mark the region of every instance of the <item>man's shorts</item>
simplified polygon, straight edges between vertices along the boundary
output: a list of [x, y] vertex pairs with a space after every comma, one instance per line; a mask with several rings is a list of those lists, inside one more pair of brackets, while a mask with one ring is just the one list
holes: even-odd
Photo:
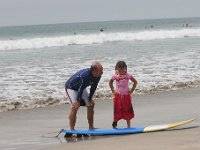
[[[71, 89], [66, 89], [66, 95], [67, 95], [69, 99], [69, 102], [72, 106], [73, 103], [77, 102], [78, 92], [79, 91], [75, 91]], [[88, 100], [89, 95], [86, 89], [84, 89], [83, 92], [80, 103], [81, 106], [89, 106], [89, 98]]]

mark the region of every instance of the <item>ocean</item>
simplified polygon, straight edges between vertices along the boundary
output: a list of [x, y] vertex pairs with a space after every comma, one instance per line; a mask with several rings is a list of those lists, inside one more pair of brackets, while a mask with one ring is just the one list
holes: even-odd
[[124, 21], [90, 22], [84, 23], [53, 24], [49, 25], [16, 26], [8, 27], [0, 27], [0, 112], [18, 109], [29, 109], [37, 107], [42, 107], [67, 103], [64, 87], [65, 82], [72, 74], [81, 69], [88, 68], [93, 61], [98, 61], [102, 63], [104, 68], [104, 72], [95, 95], [95, 99], [102, 100], [112, 97], [108, 84], [109, 80], [115, 71], [114, 69], [117, 61], [124, 60], [128, 66], [128, 72], [132, 74], [138, 82], [138, 85], [135, 94], [140, 94], [153, 93], [192, 87], [200, 87], [200, 18], [177, 18], [175, 19], [134, 20]]

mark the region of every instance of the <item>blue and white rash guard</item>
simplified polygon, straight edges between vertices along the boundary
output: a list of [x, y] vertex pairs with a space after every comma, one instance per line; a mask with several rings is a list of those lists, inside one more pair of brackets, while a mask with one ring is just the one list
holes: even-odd
[[89, 68], [85, 69], [79, 71], [72, 76], [66, 81], [65, 85], [65, 89], [71, 89], [75, 91], [79, 91], [78, 92], [77, 100], [80, 101], [83, 93], [83, 90], [87, 88], [89, 86], [91, 86], [89, 96], [89, 100], [91, 100], [96, 89], [98, 84], [101, 77], [93, 77], [91, 71], [91, 69]]

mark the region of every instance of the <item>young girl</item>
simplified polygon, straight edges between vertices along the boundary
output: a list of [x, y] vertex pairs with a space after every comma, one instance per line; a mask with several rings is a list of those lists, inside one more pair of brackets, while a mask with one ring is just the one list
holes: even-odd
[[[115, 128], [117, 127], [117, 121], [119, 121], [121, 119], [125, 119], [127, 122], [127, 126], [129, 129], [131, 125], [130, 121], [133, 117], [134, 119], [134, 113], [131, 101], [131, 95], [135, 89], [137, 84], [137, 82], [133, 76], [128, 73], [127, 72], [127, 66], [125, 62], [123, 61], [119, 61], [118, 63], [117, 61], [115, 68], [116, 72], [112, 77], [109, 82], [109, 85], [114, 96], [114, 120], [112, 125], [114, 129]], [[132, 87], [129, 91], [128, 83], [130, 79], [133, 83]], [[113, 87], [113, 82], [116, 81], [116, 88]]]

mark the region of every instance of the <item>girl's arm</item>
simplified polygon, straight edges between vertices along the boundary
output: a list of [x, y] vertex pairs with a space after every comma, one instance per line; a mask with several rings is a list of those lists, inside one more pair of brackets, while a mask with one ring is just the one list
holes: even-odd
[[137, 85], [137, 81], [136, 80], [132, 75], [130, 79], [133, 83], [133, 85], [130, 91], [131, 95], [135, 89]]
[[111, 90], [114, 96], [115, 92], [113, 85], [114, 80], [112, 79], [110, 79], [109, 84]]

